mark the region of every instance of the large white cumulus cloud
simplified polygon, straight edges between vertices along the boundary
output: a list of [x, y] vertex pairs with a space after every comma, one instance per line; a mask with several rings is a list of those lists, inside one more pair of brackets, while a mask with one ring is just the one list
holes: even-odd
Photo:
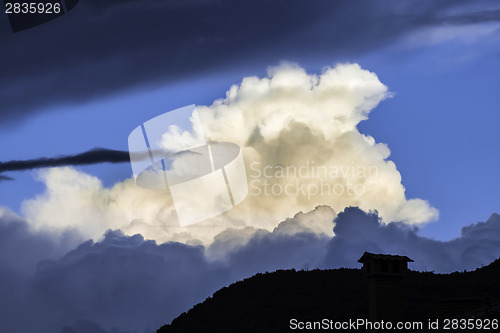
[[[387, 160], [391, 152], [385, 144], [377, 143], [373, 137], [361, 134], [356, 127], [382, 100], [390, 95], [386, 86], [380, 82], [377, 76], [355, 64], [342, 64], [332, 68], [325, 68], [321, 75], [309, 74], [301, 67], [289, 63], [270, 69], [266, 78], [248, 77], [243, 79], [241, 84], [232, 86], [227, 93], [225, 99], [216, 100], [211, 106], [198, 108], [209, 140], [234, 142], [243, 147], [252, 193], [262, 195], [252, 196], [241, 206], [250, 211], [265, 212], [265, 216], [273, 216], [272, 223], [292, 215], [295, 210], [310, 210], [319, 204], [329, 205], [338, 211], [354, 204], [366, 210], [376, 209], [385, 220], [412, 223], [424, 223], [437, 217], [437, 211], [425, 201], [418, 199], [407, 200], [400, 174], [392, 161]], [[264, 192], [266, 179], [269, 183], [267, 196]], [[284, 193], [286, 184], [294, 195]], [[297, 183], [306, 185], [303, 192]]]
[[[394, 163], [388, 159], [391, 150], [384, 144], [376, 142], [375, 138], [360, 133], [357, 127], [382, 100], [390, 95], [386, 86], [380, 82], [377, 76], [355, 64], [341, 64], [324, 70], [320, 75], [308, 74], [303, 68], [293, 64], [283, 64], [269, 70], [267, 78], [248, 77], [229, 89], [224, 99], [216, 100], [212, 105], [196, 107], [208, 141], [226, 141], [236, 143], [242, 148], [249, 182], [249, 194], [243, 203], [221, 216], [180, 229], [170, 195], [165, 192], [138, 188], [131, 180], [116, 184], [111, 188], [104, 188], [98, 179], [69, 168], [49, 169], [40, 174], [47, 187], [47, 192], [23, 204], [23, 211], [33, 228], [63, 230], [68, 227], [77, 228], [84, 236], [98, 238], [107, 228], [122, 229], [127, 234], [142, 233], [145, 237], [161, 241], [174, 240], [192, 244], [199, 243], [209, 244], [217, 234], [233, 228], [260, 228], [271, 230], [287, 217], [291, 217], [298, 211], [309, 211], [320, 205], [328, 205], [338, 212], [349, 206], [357, 206], [365, 210], [377, 210], [384, 221], [400, 221], [410, 224], [420, 224], [437, 218], [437, 211], [424, 200], [406, 198], [400, 175]], [[331, 226], [314, 226], [315, 232], [332, 235]], [[169, 133], [163, 146], [171, 146], [176, 133]]]

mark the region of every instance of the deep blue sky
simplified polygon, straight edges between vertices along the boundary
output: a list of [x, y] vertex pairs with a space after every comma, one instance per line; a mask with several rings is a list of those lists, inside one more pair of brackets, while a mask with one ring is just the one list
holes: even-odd
[[[500, 3], [496, 0], [475, 1], [459, 0], [337, 0], [81, 0], [74, 9], [59, 18], [29, 30], [11, 33], [6, 15], [0, 17], [0, 331], [17, 333], [74, 331], [79, 332], [153, 332], [222, 287], [257, 273], [285, 269], [360, 267], [357, 261], [364, 251], [407, 255], [413, 259], [410, 269], [441, 272], [470, 270], [489, 264], [500, 256], [500, 214], [500, 180]], [[64, 200], [55, 202], [48, 211], [33, 210], [48, 227], [37, 230], [39, 221], [22, 215], [22, 201], [44, 194], [44, 185], [36, 179], [37, 170], [5, 171], [5, 161], [74, 156], [98, 147], [126, 152], [129, 133], [141, 123], [167, 111], [191, 104], [207, 105], [224, 96], [230, 86], [251, 75], [266, 76], [267, 68], [283, 61], [296, 62], [311, 73], [321, 73], [323, 67], [349, 61], [375, 73], [394, 95], [380, 103], [358, 127], [360, 131], [389, 146], [391, 159], [401, 174], [407, 197], [425, 199], [441, 213], [438, 221], [427, 224], [417, 231], [401, 223], [382, 224], [377, 214], [350, 207], [336, 215], [326, 205], [288, 219], [271, 231], [229, 228], [204, 247], [172, 232], [172, 241], [158, 244], [137, 234], [128, 217], [120, 225], [133, 229], [108, 231], [101, 239], [80, 232], [117, 226], [100, 206], [101, 201], [120, 219], [127, 202], [93, 192], [90, 205], [71, 205], [85, 196], [71, 196], [71, 191], [59, 191]], [[126, 154], [121, 153], [122, 164], [73, 165], [77, 169], [98, 177], [108, 187], [133, 175]], [[315, 233], [308, 226], [316, 224], [334, 229], [335, 236]], [[132, 197], [129, 212], [143, 206], [142, 193]], [[77, 230], [51, 228], [49, 221], [71, 226], [81, 223]], [[151, 213], [163, 217], [162, 200]]]

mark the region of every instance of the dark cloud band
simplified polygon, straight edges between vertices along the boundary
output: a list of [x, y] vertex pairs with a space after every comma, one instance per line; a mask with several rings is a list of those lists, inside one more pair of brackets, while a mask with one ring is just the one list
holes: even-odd
[[[86, 165], [104, 163], [121, 163], [130, 161], [129, 153], [126, 151], [113, 150], [101, 148], [97, 148], [75, 155], [63, 156], [52, 158], [43, 158], [27, 160], [16, 160], [5, 162], [0, 162], [0, 172], [19, 171], [48, 167], [54, 167], [70, 165]], [[12, 178], [0, 174], [0, 181], [5, 180], [12, 180]]]
[[[328, 55], [332, 62], [349, 60], [355, 54], [377, 48], [419, 28], [440, 24], [469, 24], [500, 19], [497, 11], [443, 17], [440, 13], [447, 8], [460, 5], [465, 1], [449, 0], [432, 2], [408, 1], [403, 5], [397, 1], [340, 1], [318, 0], [312, 5], [306, 1], [252, 0], [230, 1], [226, 0], [146, 1], [131, 0], [123, 1], [108, 1], [90, 0], [81, 3], [70, 12], [58, 19], [18, 34], [0, 32], [2, 43], [1, 61], [10, 65], [3, 69], [0, 79], [0, 123], [5, 126], [10, 122], [52, 105], [64, 103], [76, 103], [140, 85], [166, 84], [180, 78], [239, 65], [273, 64], [283, 60], [298, 61], [316, 54]], [[81, 40], [88, 42], [82, 47]]]
[[10, 176], [0, 175], [0, 181], [11, 180], [13, 180], [13, 178], [9, 177]]

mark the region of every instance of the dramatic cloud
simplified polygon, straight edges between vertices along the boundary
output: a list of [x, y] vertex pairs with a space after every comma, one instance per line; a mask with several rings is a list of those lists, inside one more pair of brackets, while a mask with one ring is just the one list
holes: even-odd
[[498, 21], [498, 12], [493, 8], [488, 11], [476, 12], [469, 10], [447, 14], [445, 10], [460, 7], [467, 1], [448, 0], [431, 2], [386, 0], [375, 3], [369, 0], [360, 2], [317, 0], [313, 6], [303, 1], [249, 0], [235, 2], [227, 0], [149, 1], [110, 1], [90, 0], [81, 2], [72, 11], [60, 18], [32, 29], [15, 34], [10, 33], [6, 21], [0, 36], [2, 40], [2, 62], [10, 65], [4, 68], [0, 80], [0, 119], [2, 124], [55, 104], [79, 102], [128, 89], [167, 83], [187, 76], [243, 64], [252, 66], [280, 61], [285, 53], [290, 60], [299, 61], [312, 56], [326, 56], [337, 60], [379, 47], [395, 40], [409, 32], [430, 26], [475, 24], [483, 22]]
[[81, 238], [75, 232], [66, 232], [64, 237], [58, 238], [46, 233], [32, 233], [25, 221], [8, 210], [0, 207], [0, 292], [1, 296], [0, 301], [0, 332], [30, 332], [29, 328], [23, 326], [31, 320], [26, 320], [28, 313], [20, 310], [29, 307], [29, 299], [27, 295], [29, 291], [34, 273], [37, 265], [41, 260], [58, 258], [81, 242]]
[[321, 214], [328, 214], [329, 207], [323, 206], [305, 214], [298, 214], [293, 218], [288, 219], [271, 232], [255, 232], [250, 235], [244, 231], [233, 231], [231, 235], [227, 232], [217, 237], [215, 242], [207, 249], [207, 253], [238, 237], [246, 238], [245, 242], [239, 241], [240, 246], [226, 247], [224, 260], [233, 266], [244, 271], [249, 267], [260, 267], [269, 270], [285, 267], [306, 268], [359, 267], [358, 259], [366, 251], [377, 253], [390, 253], [406, 255], [412, 258], [415, 262], [411, 264], [411, 269], [433, 271], [441, 273], [474, 269], [490, 263], [500, 257], [500, 215], [493, 213], [486, 222], [479, 222], [463, 228], [460, 237], [446, 242], [434, 240], [418, 235], [418, 228], [398, 222], [383, 223], [376, 212], [365, 212], [356, 207], [349, 207], [338, 214], [332, 222], [334, 236], [319, 235], [309, 230], [291, 234], [283, 234], [282, 230], [302, 221], [314, 221], [321, 220]]
[[[366, 213], [357, 208], [348, 208], [329, 223], [336, 236], [314, 233], [307, 229], [311, 221], [324, 220], [335, 215], [329, 207], [319, 207], [312, 212], [301, 213], [283, 222], [272, 232], [260, 229], [231, 229], [220, 234], [209, 248], [172, 242], [159, 245], [155, 242], [146, 240], [140, 235], [126, 236], [118, 231], [108, 231], [100, 242], [86, 241], [63, 256], [47, 235], [30, 232], [25, 221], [6, 210], [0, 210], [0, 293], [0, 331], [16, 333], [39, 332], [85, 333], [90, 332], [152, 332], [213, 293], [221, 287], [259, 272], [293, 268], [298, 269], [349, 267], [359, 267], [357, 260], [364, 251], [404, 254], [415, 260], [409, 268], [442, 272], [476, 268], [489, 263], [500, 256], [500, 215], [494, 214], [486, 221], [463, 228], [461, 237], [448, 242], [440, 242], [419, 236], [416, 229], [400, 223], [383, 224], [375, 213]], [[285, 231], [290, 228], [298, 228], [303, 231], [290, 233]], [[225, 254], [215, 258], [212, 253]]]
[[101, 148], [96, 148], [86, 152], [69, 156], [62, 156], [54, 158], [42, 158], [27, 160], [19, 160], [4, 162], [0, 162], [0, 180], [12, 180], [12, 178], [1, 174], [3, 172], [29, 170], [39, 168], [63, 166], [70, 165], [85, 165], [103, 163], [121, 163], [130, 161], [129, 153], [125, 151], [112, 150]]
[[40, 260], [57, 257], [65, 253], [84, 240], [75, 232], [68, 230], [60, 239], [49, 233], [32, 233], [24, 220], [7, 209], [0, 207], [0, 269], [6, 271], [13, 272], [20, 275], [25, 276], [32, 274], [36, 265]]
[[[367, 210], [377, 209], [382, 217], [388, 221], [402, 221], [408, 223], [422, 223], [437, 218], [437, 211], [425, 201], [418, 199], [407, 200], [400, 175], [392, 161], [387, 160], [391, 151], [385, 144], [377, 143], [373, 137], [361, 134], [357, 127], [381, 101], [390, 95], [386, 86], [382, 84], [374, 73], [362, 69], [356, 64], [345, 64], [325, 68], [321, 75], [308, 74], [297, 65], [286, 64], [269, 70], [268, 78], [246, 77], [239, 85], [230, 87], [225, 99], [218, 100], [208, 107], [199, 107], [198, 111], [207, 137], [214, 142], [226, 141], [236, 143], [242, 147], [249, 179], [250, 195], [239, 209], [247, 209], [246, 217], [254, 211], [270, 216], [275, 216], [275, 222], [293, 214], [289, 207], [307, 211], [318, 205], [328, 205], [338, 212], [348, 206], [355, 205]], [[227, 215], [235, 216], [239, 212], [236, 208]]]
[[[2, 294], [0, 301], [0, 331], [5, 332], [61, 332], [61, 327], [66, 326], [62, 332], [100, 326], [110, 329], [115, 326], [126, 332], [153, 332], [167, 320], [172, 319], [185, 309], [200, 301], [231, 280], [215, 267], [211, 267], [204, 258], [203, 248], [174, 243], [158, 245], [139, 236], [125, 237], [120, 232], [108, 232], [101, 243], [85, 242], [56, 261], [44, 260], [39, 263], [34, 274], [35, 258], [50, 258], [53, 246], [42, 236], [27, 232], [22, 221], [6, 222], [0, 217], [0, 237], [9, 239], [7, 243], [2, 242], [2, 263], [0, 271], [0, 290]], [[31, 266], [32, 273], [28, 275], [19, 273], [16, 265]], [[84, 321], [91, 318], [92, 322]]]
[[406, 255], [412, 258], [416, 262], [411, 264], [411, 268], [417, 270], [432, 270], [438, 272], [447, 272], [474, 269], [487, 264], [500, 257], [500, 215], [494, 214], [485, 222], [481, 222], [462, 228], [462, 233], [459, 238], [445, 242], [435, 240], [419, 236], [416, 228], [399, 223], [381, 224], [379, 216], [373, 213], [366, 213], [357, 208], [349, 208], [338, 215], [334, 229], [335, 235], [331, 240], [328, 246], [328, 254], [325, 258], [324, 265], [338, 267], [357, 267], [355, 261], [360, 252], [367, 251], [378, 253], [396, 253]]
[[[420, 224], [437, 218], [437, 211], [422, 199], [407, 199], [400, 175], [394, 163], [388, 159], [390, 152], [385, 144], [377, 143], [373, 137], [361, 134], [356, 127], [378, 103], [389, 95], [387, 87], [380, 82], [375, 74], [362, 69], [357, 64], [342, 64], [332, 68], [325, 68], [321, 75], [309, 74], [298, 65], [286, 64], [269, 69], [268, 78], [245, 77], [241, 83], [230, 88], [225, 98], [214, 102], [211, 106], [201, 106], [197, 108], [208, 141], [225, 141], [238, 144], [242, 148], [249, 186], [249, 193], [246, 199], [235, 208], [220, 216], [182, 229], [179, 225], [169, 192], [139, 188], [130, 180], [116, 184], [111, 188], [104, 188], [99, 179], [69, 168], [42, 169], [40, 177], [47, 187], [46, 193], [23, 203], [23, 211], [33, 228], [63, 230], [68, 227], [77, 228], [86, 237], [98, 239], [106, 229], [121, 229], [127, 234], [140, 233], [149, 239], [160, 241], [174, 240], [192, 244], [197, 243], [210, 244], [214, 236], [227, 229], [238, 226], [272, 230], [282, 221], [299, 211], [309, 211], [320, 205], [328, 205], [338, 212], [349, 206], [358, 206], [365, 210], [377, 210], [384, 221], [400, 221], [409, 224]], [[185, 142], [184, 132], [173, 131], [167, 137], [171, 139], [178, 135], [180, 141]], [[179, 155], [180, 160], [191, 155]], [[326, 234], [328, 230], [315, 228]]]
[[129, 234], [142, 233], [148, 238], [164, 241], [171, 239], [166, 237], [174, 233], [171, 237], [175, 239], [175, 232], [179, 227], [175, 217], [171, 199], [167, 192], [140, 188], [131, 179], [116, 184], [110, 189], [104, 187], [99, 179], [68, 167], [41, 170], [39, 175], [47, 187], [47, 192], [33, 199], [24, 201], [22, 209], [33, 230], [49, 230], [62, 232], [68, 228], [76, 228], [84, 237], [98, 239], [108, 229], [124, 229]]
[[0, 182], [3, 181], [10, 180], [14, 180], [13, 178], [8, 176], [2, 175], [0, 175]]

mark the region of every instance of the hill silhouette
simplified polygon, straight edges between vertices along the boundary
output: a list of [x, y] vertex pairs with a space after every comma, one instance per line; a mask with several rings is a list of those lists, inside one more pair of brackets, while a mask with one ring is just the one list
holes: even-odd
[[[300, 321], [320, 321], [324, 318], [340, 321], [362, 318], [368, 318], [368, 281], [362, 269], [338, 269], [304, 271], [280, 270], [270, 273], [261, 273], [218, 290], [213, 295], [158, 330], [157, 333], [196, 332], [290, 332], [290, 319], [294, 318]], [[405, 320], [417, 320], [426, 321], [442, 316], [444, 306], [446, 316], [463, 318], [470, 317], [480, 317], [499, 318], [500, 288], [498, 284], [500, 275], [500, 258], [489, 265], [472, 271], [456, 272], [448, 274], [436, 274], [432, 272], [409, 271], [404, 279]], [[449, 305], [458, 304], [461, 300], [476, 301], [473, 311], [466, 311]]]

